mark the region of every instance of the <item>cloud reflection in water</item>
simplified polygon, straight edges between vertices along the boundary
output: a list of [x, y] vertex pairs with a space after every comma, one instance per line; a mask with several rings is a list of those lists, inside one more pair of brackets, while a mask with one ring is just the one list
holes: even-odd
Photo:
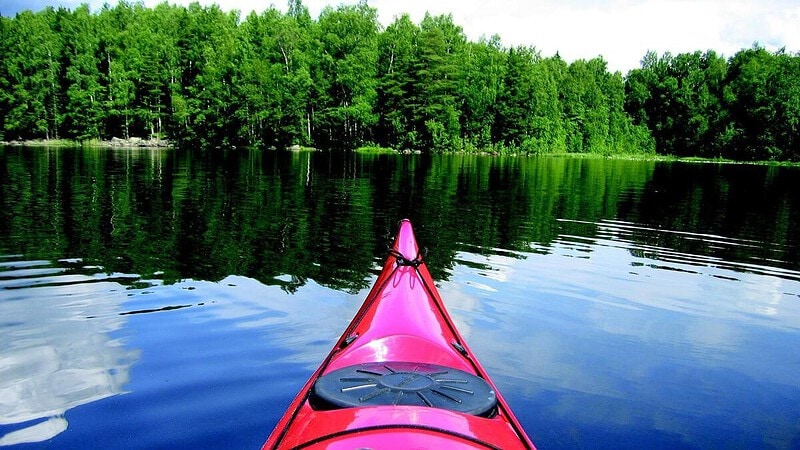
[[129, 369], [139, 356], [136, 351], [125, 348], [124, 343], [112, 336], [113, 332], [122, 328], [126, 319], [120, 315], [121, 305], [127, 298], [124, 287], [115, 282], [102, 281], [102, 276], [87, 274], [52, 275], [63, 270], [29, 272], [20, 272], [18, 268], [27, 264], [23, 261], [5, 261], [0, 269], [0, 355], [0, 446], [39, 442], [50, 439], [66, 430], [69, 425], [63, 415], [71, 408], [121, 393], [129, 378]]

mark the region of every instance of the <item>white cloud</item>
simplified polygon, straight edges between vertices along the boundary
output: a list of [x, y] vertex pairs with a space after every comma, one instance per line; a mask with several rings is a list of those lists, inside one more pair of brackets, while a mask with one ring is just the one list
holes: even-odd
[[[436, 15], [452, 13], [454, 22], [463, 28], [469, 39], [476, 40], [483, 36], [500, 35], [506, 46], [533, 45], [546, 56], [558, 53], [567, 61], [580, 58], [589, 59], [601, 55], [609, 64], [609, 69], [625, 72], [639, 66], [639, 62], [647, 51], [679, 53], [712, 50], [729, 57], [741, 49], [750, 47], [756, 41], [773, 51], [785, 46], [791, 52], [800, 50], [800, 4], [795, 0], [609, 0], [501, 0], [490, 2], [482, 0], [441, 0], [436, 2], [380, 0], [370, 0], [369, 4], [377, 9], [381, 23], [387, 26], [397, 16], [407, 11], [415, 21], [421, 20], [427, 10]], [[77, 6], [84, 0], [1, 0], [0, 13], [8, 16], [23, 7], [37, 10], [49, 5]], [[268, 8], [270, 3], [248, 0], [217, 0], [224, 10], [239, 9], [243, 15]], [[304, 0], [312, 16], [316, 18], [326, 5], [353, 4], [358, 1]], [[92, 10], [99, 9], [106, 0], [89, 0]], [[287, 1], [272, 2], [279, 9], [286, 10]], [[146, 6], [154, 6], [163, 0], [144, 0]], [[178, 0], [173, 3], [187, 5], [193, 0]], [[210, 0], [199, 0], [203, 4], [215, 3]]]

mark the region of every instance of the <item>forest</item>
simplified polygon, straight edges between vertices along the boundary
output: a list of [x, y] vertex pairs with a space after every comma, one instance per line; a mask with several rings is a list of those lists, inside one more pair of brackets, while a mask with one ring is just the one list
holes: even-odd
[[677, 55], [646, 53], [639, 68], [625, 74], [611, 73], [602, 57], [566, 62], [557, 55], [545, 57], [533, 46], [505, 47], [497, 35], [471, 42], [450, 15], [426, 16], [417, 24], [404, 14], [384, 28], [367, 2], [325, 8], [315, 20], [300, 0], [290, 0], [285, 13], [274, 7], [242, 17], [240, 13], [194, 3], [187, 7], [163, 3], [151, 8], [125, 1], [93, 11], [86, 5], [73, 9], [51, 7], [0, 18], [0, 141], [35, 139], [66, 139], [80, 142], [136, 136], [166, 138], [177, 145], [285, 147], [291, 145], [346, 149], [368, 146], [429, 151], [544, 153], [648, 153], [742, 160], [800, 161], [800, 55], [784, 51], [770, 52], [756, 44], [727, 59], [711, 50]]

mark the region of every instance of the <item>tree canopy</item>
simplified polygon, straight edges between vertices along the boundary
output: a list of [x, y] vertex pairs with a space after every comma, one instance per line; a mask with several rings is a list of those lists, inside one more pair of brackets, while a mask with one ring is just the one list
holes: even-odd
[[607, 153], [647, 152], [742, 159], [799, 160], [798, 127], [800, 112], [800, 59], [783, 51], [774, 54], [758, 47], [741, 51], [728, 60], [713, 52], [657, 56], [653, 51], [644, 56], [641, 67], [626, 74], [610, 73], [602, 57], [565, 63], [558, 55], [544, 58], [533, 46], [503, 47], [499, 35], [471, 42], [450, 15], [426, 15], [419, 24], [402, 14], [384, 29], [378, 21], [377, 11], [365, 2], [324, 9], [315, 21], [300, 0], [289, 0], [287, 13], [274, 8], [242, 17], [238, 12], [193, 3], [187, 7], [163, 3], [152, 8], [124, 1], [92, 13], [87, 6], [21, 12], [12, 18], [0, 17], [0, 139], [108, 139], [112, 137], [150, 136], [206, 146], [247, 145], [282, 146], [297, 144], [328, 148], [351, 148], [371, 144], [400, 149], [485, 151]]

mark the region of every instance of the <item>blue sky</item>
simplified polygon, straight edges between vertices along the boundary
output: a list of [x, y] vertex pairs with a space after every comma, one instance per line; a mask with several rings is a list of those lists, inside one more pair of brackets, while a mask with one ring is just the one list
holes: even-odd
[[[647, 51], [679, 53], [712, 49], [728, 57], [743, 48], [750, 48], [755, 41], [773, 51], [783, 47], [792, 53], [800, 50], [800, 0], [492, 0], [448, 0], [424, 1], [368, 0], [368, 4], [378, 9], [380, 22], [386, 26], [399, 14], [407, 12], [418, 22], [428, 10], [433, 14], [453, 13], [454, 23], [462, 26], [469, 39], [476, 40], [483, 36], [499, 35], [506, 46], [533, 45], [546, 57], [557, 52], [566, 60], [587, 59], [602, 55], [612, 70], [626, 71], [638, 67], [641, 59]], [[0, 14], [10, 16], [24, 9], [39, 10], [49, 5], [73, 8], [82, 3], [88, 3], [93, 11], [98, 10], [106, 0], [0, 0]], [[243, 16], [254, 10], [260, 12], [273, 4], [282, 11], [286, 9], [286, 1], [273, 2], [246, 0], [199, 0], [202, 5], [216, 3], [226, 10], [235, 9], [241, 11]], [[354, 3], [358, 0], [303, 0], [314, 18], [325, 6]], [[154, 6], [162, 0], [144, 0], [145, 5]], [[169, 3], [188, 4], [192, 0], [173, 0]]]

